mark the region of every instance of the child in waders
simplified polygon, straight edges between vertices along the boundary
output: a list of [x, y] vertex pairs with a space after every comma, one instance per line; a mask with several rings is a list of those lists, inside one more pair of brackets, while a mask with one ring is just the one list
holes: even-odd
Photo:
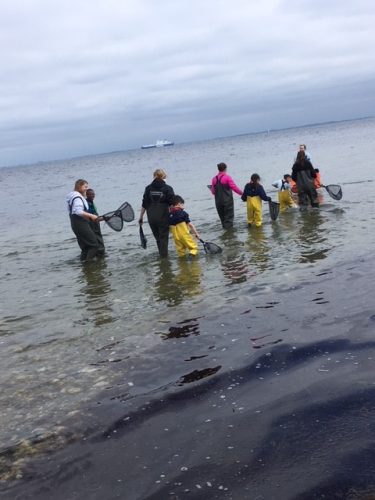
[[262, 224], [262, 201], [271, 201], [271, 198], [267, 196], [262, 185], [260, 183], [260, 176], [256, 173], [251, 175], [250, 183], [246, 183], [243, 193], [241, 197], [242, 201], [247, 202], [247, 221], [249, 226], [254, 225], [259, 228]]
[[296, 204], [295, 204], [291, 194], [291, 187], [290, 180], [292, 180], [290, 174], [285, 174], [282, 179], [273, 183], [272, 182], [272, 186], [278, 189], [278, 199], [280, 206], [280, 211], [285, 211], [289, 207], [296, 207]]
[[198, 253], [198, 246], [192, 237], [189, 229], [191, 229], [198, 241], [200, 237], [194, 225], [190, 221], [188, 213], [184, 209], [184, 200], [180, 195], [175, 195], [173, 199], [172, 206], [170, 207], [169, 220], [170, 231], [173, 236], [177, 252], [179, 257], [184, 257], [188, 251], [190, 256], [196, 256]]
[[320, 188], [322, 185], [321, 176], [320, 172], [318, 168], [313, 169], [315, 170], [316, 176], [314, 180], [314, 185], [316, 189]]

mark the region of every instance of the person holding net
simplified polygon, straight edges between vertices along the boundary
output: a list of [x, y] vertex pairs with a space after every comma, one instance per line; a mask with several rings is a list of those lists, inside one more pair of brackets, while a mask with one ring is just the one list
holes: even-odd
[[290, 174], [285, 174], [282, 179], [279, 180], [272, 183], [272, 186], [278, 189], [278, 200], [280, 205], [280, 209], [281, 213], [290, 207], [297, 207], [292, 197], [291, 190], [291, 186], [290, 182], [292, 179]]
[[190, 229], [199, 241], [200, 237], [195, 227], [191, 222], [188, 214], [184, 209], [184, 200], [180, 195], [175, 195], [172, 204], [170, 208], [169, 219], [170, 230], [173, 236], [178, 256], [181, 257], [185, 257], [188, 252], [188, 256], [196, 256], [198, 253], [198, 246], [191, 236]]
[[102, 219], [96, 215], [89, 212], [89, 207], [86, 199], [86, 195], [88, 187], [88, 182], [83, 179], [78, 179], [75, 183], [74, 190], [67, 195], [66, 201], [72, 229], [76, 237], [78, 244], [81, 249], [80, 261], [88, 261], [98, 256], [104, 255], [104, 246], [95, 233], [90, 225], [90, 221], [97, 223]]
[[150, 227], [157, 244], [160, 257], [168, 257], [169, 227], [169, 207], [173, 204], [174, 192], [172, 187], [166, 184], [165, 180], [167, 176], [165, 171], [161, 169], [156, 169], [153, 174], [154, 179], [150, 185], [146, 186], [143, 197], [139, 220], [139, 224], [142, 225], [144, 215], [147, 211], [147, 216]]
[[304, 151], [299, 151], [297, 155], [297, 159], [292, 168], [292, 179], [296, 182], [298, 191], [298, 199], [301, 210], [302, 209], [306, 208], [310, 201], [311, 207], [319, 207], [317, 192], [314, 184], [314, 180], [316, 177], [316, 172], [310, 161], [306, 157]]
[[[92, 188], [88, 188], [86, 192], [86, 198], [88, 205], [88, 212], [99, 217], [99, 212], [98, 214], [97, 208], [94, 202], [95, 196], [95, 192]], [[100, 243], [104, 250], [104, 242], [100, 226], [99, 220], [98, 219], [95, 221], [89, 221], [90, 224]]]
[[220, 163], [216, 165], [219, 173], [212, 179], [210, 189], [215, 198], [215, 203], [218, 214], [223, 228], [226, 229], [233, 227], [234, 215], [234, 210], [233, 191], [241, 196], [243, 191], [236, 185], [231, 177], [227, 173], [227, 165], [224, 163]]
[[245, 185], [243, 193], [241, 197], [242, 201], [247, 202], [247, 221], [249, 228], [253, 225], [259, 228], [262, 224], [262, 200], [270, 202], [272, 197], [267, 196], [263, 187], [260, 183], [260, 178], [259, 174], [255, 173], [251, 175], [250, 182]]

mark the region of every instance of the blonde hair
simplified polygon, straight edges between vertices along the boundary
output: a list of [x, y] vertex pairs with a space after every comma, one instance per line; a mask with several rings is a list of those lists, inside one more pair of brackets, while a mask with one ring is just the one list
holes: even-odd
[[78, 179], [75, 183], [74, 189], [75, 191], [79, 191], [81, 187], [85, 184], [89, 184], [88, 183], [86, 180], [82, 179]]
[[166, 172], [162, 169], [156, 169], [153, 174], [154, 178], [161, 179], [159, 180], [164, 180], [167, 176]]

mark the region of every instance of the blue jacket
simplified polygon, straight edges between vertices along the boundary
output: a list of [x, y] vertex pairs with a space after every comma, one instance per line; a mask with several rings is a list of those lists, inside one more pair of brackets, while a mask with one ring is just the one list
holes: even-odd
[[182, 222], [186, 222], [189, 225], [190, 221], [188, 213], [183, 210], [179, 208], [175, 209], [176, 208], [172, 208], [170, 209], [169, 218], [169, 225], [176, 225]]
[[258, 196], [264, 201], [271, 201], [271, 197], [267, 196], [264, 189], [262, 185], [250, 182], [246, 184], [244, 189], [243, 194], [241, 197], [242, 201], [247, 201], [247, 197], [249, 196], [251, 197]]

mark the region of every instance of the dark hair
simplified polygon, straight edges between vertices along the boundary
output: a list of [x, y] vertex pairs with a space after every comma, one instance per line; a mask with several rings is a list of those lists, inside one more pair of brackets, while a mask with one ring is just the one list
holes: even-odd
[[319, 173], [319, 169], [317, 168], [314, 169], [316, 173]]
[[217, 166], [219, 171], [222, 172], [227, 169], [227, 165], [225, 163], [221, 162], [222, 163], [218, 163]]
[[172, 205], [175, 206], [178, 204], [183, 204], [185, 203], [183, 198], [181, 196], [177, 195], [176, 194], [173, 198]]
[[92, 193], [95, 194], [94, 189], [90, 188], [88, 188], [86, 192], [86, 194]]
[[297, 162], [302, 164], [304, 163], [306, 158], [305, 156], [305, 152], [303, 151], [299, 151], [297, 154], [296, 162], [297, 160]]
[[251, 179], [250, 179], [252, 183], [256, 184], [260, 181], [260, 177], [259, 174], [255, 173], [251, 175]]
[[287, 180], [288, 177], [291, 177], [291, 174], [284, 174], [283, 179], [286, 180]]

